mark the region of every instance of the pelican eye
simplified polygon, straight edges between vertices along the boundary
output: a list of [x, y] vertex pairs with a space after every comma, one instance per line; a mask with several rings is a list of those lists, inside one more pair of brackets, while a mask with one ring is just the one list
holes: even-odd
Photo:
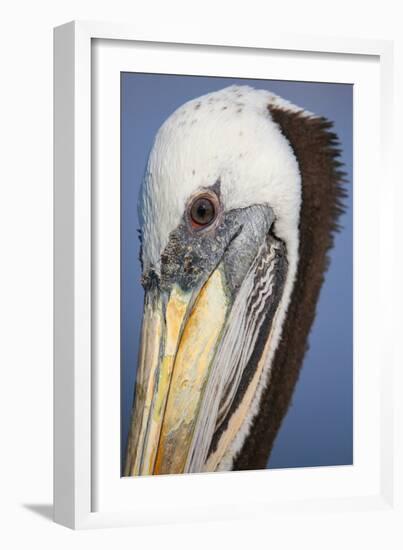
[[190, 207], [190, 216], [192, 224], [196, 228], [210, 225], [215, 219], [217, 215], [217, 208], [214, 202], [210, 197], [206, 196], [198, 196], [193, 202]]

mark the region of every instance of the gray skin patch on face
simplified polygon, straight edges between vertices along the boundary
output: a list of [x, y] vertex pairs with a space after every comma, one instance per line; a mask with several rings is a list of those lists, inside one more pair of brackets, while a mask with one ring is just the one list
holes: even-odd
[[160, 286], [162, 291], [169, 291], [174, 284], [178, 284], [185, 291], [195, 288], [204, 282], [210, 273], [214, 270], [232, 241], [237, 237], [242, 228], [235, 216], [230, 214], [226, 216], [215, 228], [198, 231], [192, 230], [185, 216], [180, 224], [170, 235], [168, 244], [161, 256], [161, 269]]
[[221, 213], [218, 224], [199, 230], [192, 228], [185, 213], [179, 226], [170, 234], [168, 243], [161, 256], [161, 274], [158, 278], [153, 271], [143, 274], [143, 284], [145, 288], [157, 284], [162, 291], [169, 292], [174, 284], [178, 284], [184, 291], [195, 289], [204, 283], [221, 261], [223, 265], [229, 294], [233, 298], [240, 286], [250, 266], [257, 254], [274, 221], [274, 215], [272, 209], [267, 205], [254, 205], [249, 207]]

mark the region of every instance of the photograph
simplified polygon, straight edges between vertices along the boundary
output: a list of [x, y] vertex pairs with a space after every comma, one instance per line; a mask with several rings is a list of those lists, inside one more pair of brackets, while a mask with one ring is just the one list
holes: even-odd
[[176, 0], [137, 2], [26, 2], [4, 2], [2, 127], [5, 138], [2, 159], [2, 294], [0, 302], [4, 319], [1, 344], [2, 386], [2, 523], [0, 547], [9, 550], [40, 546], [41, 550], [139, 548], [149, 550], [250, 550], [268, 546], [297, 550], [403, 549], [403, 499], [403, 373], [400, 347], [403, 304], [403, 232], [400, 135], [403, 118], [403, 42], [396, 1], [371, 11], [364, 2], [343, 2], [334, 9], [317, 0], [281, 3], [207, 1], [194, 5]]
[[352, 172], [353, 86], [349, 84], [121, 72], [121, 476], [133, 476], [346, 465], [353, 465], [353, 185]]

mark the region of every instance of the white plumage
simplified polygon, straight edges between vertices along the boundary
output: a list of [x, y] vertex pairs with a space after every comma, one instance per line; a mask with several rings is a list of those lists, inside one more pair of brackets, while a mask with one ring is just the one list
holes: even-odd
[[288, 110], [302, 110], [269, 92], [245, 86], [232, 86], [190, 101], [181, 106], [166, 120], [157, 133], [150, 157], [139, 201], [139, 213], [142, 224], [144, 249], [143, 260], [145, 269], [153, 266], [157, 273], [161, 254], [167, 243], [171, 231], [177, 227], [182, 217], [188, 198], [198, 189], [211, 186], [220, 178], [222, 199], [226, 211], [256, 204], [269, 203], [276, 216], [275, 228], [277, 235], [286, 242], [290, 255], [294, 256], [297, 250], [301, 184], [297, 161], [289, 144], [271, 118], [267, 105], [277, 105]]

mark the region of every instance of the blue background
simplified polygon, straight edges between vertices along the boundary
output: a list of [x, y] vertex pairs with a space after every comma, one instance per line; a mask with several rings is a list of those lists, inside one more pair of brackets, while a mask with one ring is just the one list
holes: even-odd
[[321, 291], [316, 317], [309, 339], [309, 347], [290, 408], [275, 442], [268, 468], [302, 467], [353, 464], [353, 386], [352, 251], [353, 242], [352, 207], [352, 126], [353, 92], [352, 85], [341, 84], [164, 75], [121, 73], [121, 207], [122, 211], [121, 242], [121, 327], [121, 449], [123, 462], [129, 427], [134, 388], [143, 300], [143, 292], [140, 282], [140, 275], [137, 203], [139, 189], [154, 136], [162, 123], [174, 110], [188, 100], [232, 84], [246, 84], [257, 88], [269, 90], [312, 112], [332, 120], [342, 146], [342, 159], [349, 183], [346, 213], [341, 217], [342, 231], [337, 234], [331, 254], [331, 264]]

